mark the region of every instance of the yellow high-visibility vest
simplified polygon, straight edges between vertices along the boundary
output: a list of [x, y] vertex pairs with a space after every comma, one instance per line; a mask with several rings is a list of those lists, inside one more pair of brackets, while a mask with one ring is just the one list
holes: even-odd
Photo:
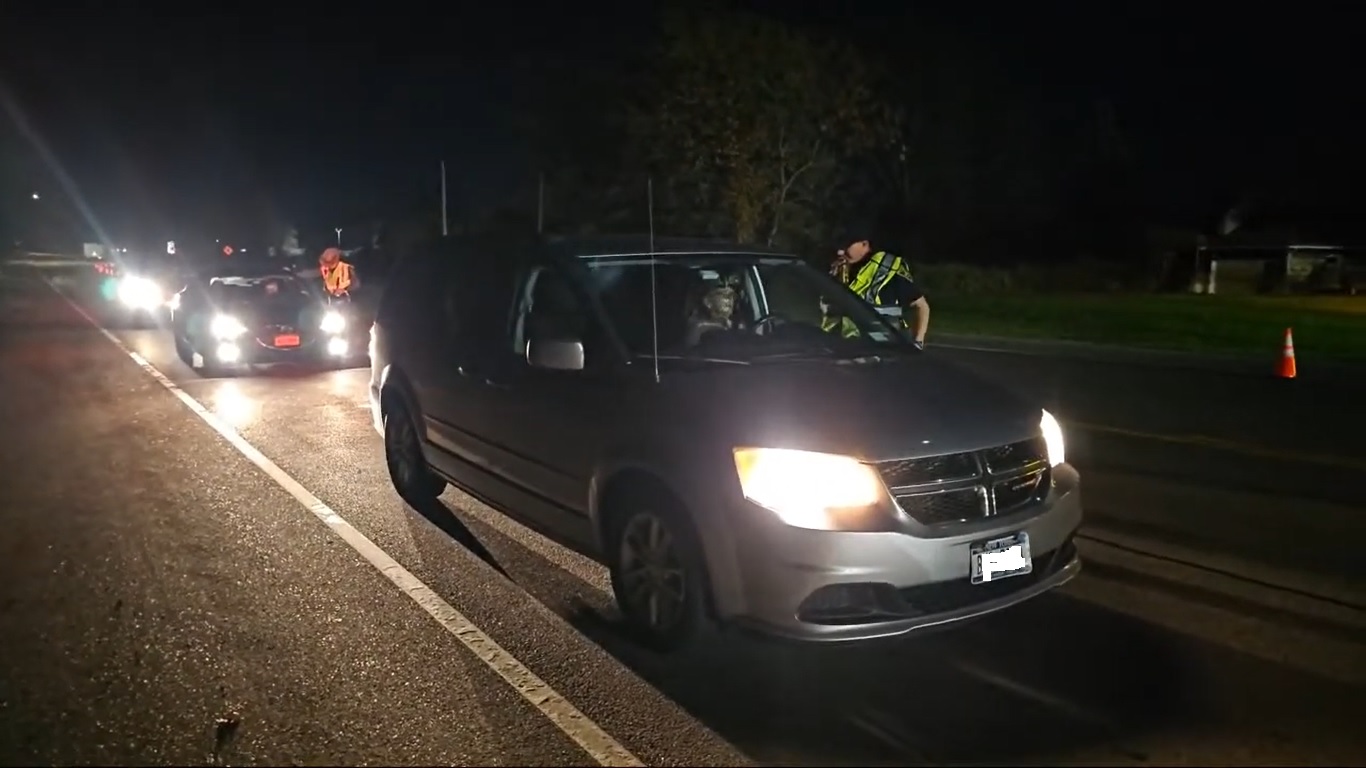
[[[909, 280], [911, 276], [910, 269], [901, 257], [879, 251], [874, 253], [859, 266], [847, 285], [850, 290], [861, 298], [874, 306], [881, 313], [893, 316], [903, 326], [909, 326], [902, 314], [902, 308], [893, 306], [882, 307], [881, 291], [899, 275]], [[840, 318], [841, 334], [847, 338], [859, 335], [856, 326], [846, 318]], [[822, 321], [822, 329], [828, 332], [834, 331], [837, 322], [835, 318], [825, 317]]]

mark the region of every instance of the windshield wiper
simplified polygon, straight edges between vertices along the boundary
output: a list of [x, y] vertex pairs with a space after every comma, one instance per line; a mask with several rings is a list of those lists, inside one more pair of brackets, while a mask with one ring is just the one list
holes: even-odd
[[763, 353], [755, 355], [752, 359], [759, 360], [771, 360], [814, 359], [830, 359], [840, 356], [836, 350], [826, 346], [816, 346], [797, 349], [793, 349], [789, 346], [788, 351]]
[[[662, 360], [696, 362], [738, 365], [750, 365], [750, 361], [726, 358], [718, 358], [700, 355], [685, 355], [672, 354], [668, 355], [659, 355], [657, 359]], [[655, 356], [650, 354], [638, 353], [635, 359], [654, 360]]]
[[872, 364], [890, 362], [892, 358], [879, 354], [859, 354], [839, 353], [833, 350], [825, 349], [796, 352], [779, 353], [757, 356], [754, 360], [762, 362], [822, 362], [840, 365], [863, 364]]

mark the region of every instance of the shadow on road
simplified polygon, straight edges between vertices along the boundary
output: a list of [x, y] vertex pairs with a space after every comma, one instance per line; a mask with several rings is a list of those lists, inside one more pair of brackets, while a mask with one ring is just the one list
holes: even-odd
[[[871, 646], [813, 648], [730, 633], [685, 654], [659, 655], [640, 646], [628, 635], [610, 599], [517, 547], [505, 547], [494, 531], [487, 547], [443, 504], [439, 502], [418, 512], [568, 620], [580, 632], [759, 763], [795, 765], [878, 765], [1047, 762], [1083, 752], [1121, 759], [1143, 758], [1122, 745], [1190, 716], [1189, 691], [1201, 687], [1172, 636], [1156, 628], [1055, 592], [951, 631]], [[490, 548], [502, 553], [503, 563], [494, 563]]]
[[953, 631], [861, 649], [809, 648], [750, 638], [731, 638], [686, 656], [657, 657], [626, 639], [616, 619], [586, 607], [570, 619], [574, 625], [708, 725], [761, 762], [819, 764], [990, 763], [1032, 761], [1104, 746], [1121, 756], [1123, 741], [1181, 719], [1184, 712], [1183, 692], [1191, 681], [1170, 641], [1149, 626], [1054, 593]]
[[[504, 577], [512, 579], [495, 557], [469, 528], [465, 526], [445, 504], [438, 499], [425, 502], [415, 506], [411, 502], [407, 505], [459, 544], [489, 565]], [[411, 527], [415, 522], [409, 517], [405, 517]], [[413, 531], [414, 537], [418, 539], [417, 532]]]

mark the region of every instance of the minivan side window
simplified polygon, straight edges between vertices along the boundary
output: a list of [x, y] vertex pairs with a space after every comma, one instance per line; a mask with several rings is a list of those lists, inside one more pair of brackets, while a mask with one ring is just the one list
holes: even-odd
[[491, 350], [494, 346], [502, 344], [507, 337], [514, 287], [514, 269], [509, 260], [496, 255], [467, 257], [455, 260], [443, 269], [443, 303], [441, 320], [453, 341]]
[[396, 323], [407, 325], [410, 320], [419, 319], [422, 313], [432, 311], [432, 300], [437, 297], [432, 287], [435, 278], [434, 259], [428, 254], [412, 253], [399, 260], [390, 276], [389, 282], [382, 294], [377, 314], [377, 318], [381, 325]]
[[586, 364], [594, 365], [597, 360], [611, 359], [610, 340], [597, 316], [566, 274], [553, 268], [543, 267], [531, 273], [518, 291], [519, 304], [512, 337], [513, 353], [524, 358], [529, 340], [536, 339], [577, 339], [584, 344]]

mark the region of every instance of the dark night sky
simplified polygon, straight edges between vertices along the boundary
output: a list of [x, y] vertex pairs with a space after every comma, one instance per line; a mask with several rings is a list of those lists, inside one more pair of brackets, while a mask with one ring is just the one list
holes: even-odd
[[[0, 73], [112, 238], [152, 241], [192, 230], [258, 228], [272, 219], [322, 228], [332, 220], [354, 221], [384, 197], [431, 193], [438, 159], [448, 160], [455, 200], [497, 198], [533, 172], [510, 133], [521, 88], [518, 63], [531, 54], [571, 59], [626, 45], [648, 26], [649, 9], [624, 10], [636, 4], [472, 8], [428, 5], [397, 13], [395, 4], [317, 7], [309, 5], [243, 6], [237, 19], [221, 11], [169, 18], [161, 9], [74, 12], [81, 4], [44, 3], [34, 12], [7, 5]], [[944, 3], [912, 4], [916, 25], [952, 31], [991, 50], [1016, 83], [1045, 93], [1051, 106], [1064, 110], [1101, 96], [1115, 101], [1123, 127], [1140, 142], [1148, 173], [1183, 202], [1215, 198], [1253, 174], [1270, 183], [1322, 190], [1361, 174], [1366, 112], [1352, 32], [1366, 17], [1347, 3], [1305, 13], [1305, 5], [1114, 3]], [[894, 3], [840, 3], [802, 20], [870, 31], [865, 43], [874, 50], [896, 47], [899, 19], [885, 17]]]

